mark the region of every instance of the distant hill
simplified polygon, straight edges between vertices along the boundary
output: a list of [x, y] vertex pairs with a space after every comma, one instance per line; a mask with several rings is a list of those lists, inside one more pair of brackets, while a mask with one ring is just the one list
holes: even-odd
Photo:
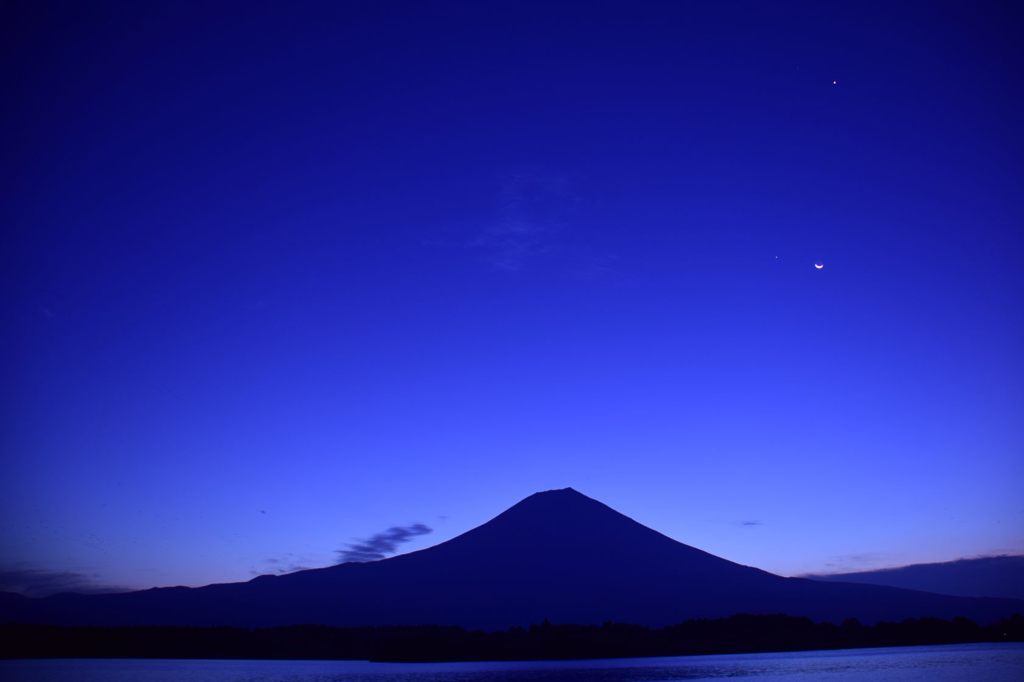
[[722, 559], [658, 533], [571, 488], [533, 494], [483, 525], [437, 546], [384, 560], [346, 564], [276, 576], [261, 576], [247, 582], [193, 588], [177, 587], [104, 595], [55, 595], [41, 599], [0, 599], [0, 622], [114, 626], [151, 624], [168, 625], [266, 627], [302, 624], [349, 626], [436, 624], [489, 629], [543, 622], [589, 624], [611, 621], [659, 626], [696, 618], [715, 618], [738, 614], [786, 614], [836, 622], [855, 617], [866, 623], [915, 617], [967, 617], [984, 624], [1024, 610], [1023, 601], [954, 597], [880, 586], [786, 578]]
[[968, 597], [998, 597], [1024, 600], [1024, 556], [994, 556], [937, 563], [915, 564], [902, 567], [851, 573], [803, 576], [816, 580], [881, 585]]

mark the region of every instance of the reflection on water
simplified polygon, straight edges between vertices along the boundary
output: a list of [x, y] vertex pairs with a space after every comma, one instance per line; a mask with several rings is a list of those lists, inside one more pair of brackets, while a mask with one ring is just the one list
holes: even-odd
[[1016, 682], [1024, 678], [1024, 644], [981, 644], [836, 651], [582, 661], [397, 664], [337, 661], [70, 660], [0, 661], [0, 678], [13, 682], [270, 682], [468, 682], [545, 682], [555, 680], [609, 682], [662, 682], [717, 679], [800, 682], [821, 679], [833, 682], [889, 681], [936, 682], [967, 680]]

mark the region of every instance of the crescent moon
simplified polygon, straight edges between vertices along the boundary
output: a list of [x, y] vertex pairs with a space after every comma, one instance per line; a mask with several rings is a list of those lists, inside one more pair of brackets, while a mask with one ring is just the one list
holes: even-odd
[[824, 264], [822, 263], [815, 263], [814, 266], [815, 269], [820, 270], [824, 268]]

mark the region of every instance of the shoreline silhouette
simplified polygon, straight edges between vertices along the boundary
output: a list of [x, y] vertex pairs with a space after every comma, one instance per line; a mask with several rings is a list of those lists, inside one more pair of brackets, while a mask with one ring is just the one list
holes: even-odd
[[694, 620], [662, 628], [616, 623], [597, 625], [553, 624], [549, 622], [488, 632], [441, 626], [358, 628], [336, 628], [311, 625], [261, 629], [164, 627], [86, 628], [32, 625], [0, 626], [0, 658], [283, 659], [363, 660], [399, 662], [588, 659], [779, 652], [993, 642], [1024, 642], [1024, 617], [1018, 615], [983, 627], [967, 619], [915, 619], [866, 625], [852, 619], [837, 625], [782, 615], [737, 615], [722, 619]]

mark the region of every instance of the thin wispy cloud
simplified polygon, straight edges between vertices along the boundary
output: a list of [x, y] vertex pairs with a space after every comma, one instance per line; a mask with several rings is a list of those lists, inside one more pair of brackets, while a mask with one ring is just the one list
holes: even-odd
[[496, 269], [509, 272], [519, 271], [549, 255], [561, 252], [564, 248], [559, 236], [566, 229], [577, 200], [565, 178], [554, 176], [517, 175], [510, 178], [503, 184], [499, 198], [498, 214], [493, 223], [486, 225], [470, 243]]
[[433, 529], [421, 523], [415, 523], [408, 526], [398, 526], [392, 527], [365, 540], [347, 545], [345, 549], [338, 550], [338, 563], [375, 561], [386, 557], [398, 551], [399, 546], [419, 536], [431, 533]]
[[740, 522], [740, 525], [746, 527], [754, 527], [764, 525], [761, 521], [757, 520], [747, 520]]
[[549, 236], [543, 226], [526, 222], [510, 221], [487, 227], [475, 244], [487, 251], [488, 259], [491, 265], [497, 269], [510, 272], [521, 270], [530, 260], [550, 249]]
[[31, 597], [40, 597], [69, 592], [84, 594], [96, 594], [128, 591], [130, 588], [105, 584], [98, 575], [72, 571], [58, 571], [20, 565], [0, 569], [0, 592], [12, 592]]

